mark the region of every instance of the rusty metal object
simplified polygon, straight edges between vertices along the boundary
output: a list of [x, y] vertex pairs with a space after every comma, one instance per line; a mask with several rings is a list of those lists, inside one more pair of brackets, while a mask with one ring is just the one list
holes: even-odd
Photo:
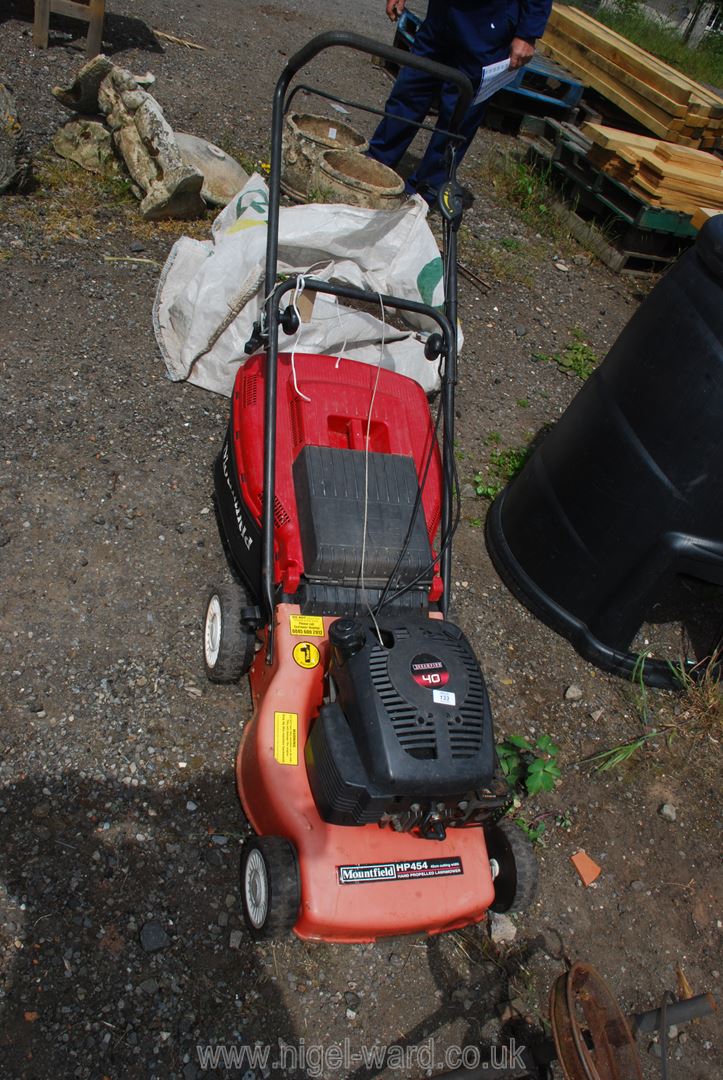
[[566, 1080], [642, 1080], [641, 1066], [629, 1024], [608, 987], [592, 965], [577, 962], [554, 982], [550, 996], [550, 1010], [555, 1046]]

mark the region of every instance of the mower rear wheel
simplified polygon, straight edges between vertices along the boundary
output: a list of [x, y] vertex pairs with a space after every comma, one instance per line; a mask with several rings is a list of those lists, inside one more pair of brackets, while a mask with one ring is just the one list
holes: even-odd
[[206, 606], [203, 636], [204, 662], [207, 676], [210, 681], [221, 684], [236, 683], [249, 669], [255, 656], [256, 638], [254, 633], [243, 628], [241, 614], [243, 609], [249, 605], [248, 597], [243, 587], [235, 581], [228, 581], [213, 588], [210, 592]]
[[538, 866], [532, 844], [517, 825], [507, 819], [485, 829], [485, 841], [493, 875], [495, 898], [490, 908], [494, 912], [499, 913], [524, 911], [530, 907], [537, 894]]
[[293, 846], [286, 838], [265, 836], [252, 838], [244, 842], [241, 853], [241, 894], [244, 919], [251, 934], [257, 938], [275, 938], [289, 933], [297, 921], [300, 903], [300, 882], [297, 856]]

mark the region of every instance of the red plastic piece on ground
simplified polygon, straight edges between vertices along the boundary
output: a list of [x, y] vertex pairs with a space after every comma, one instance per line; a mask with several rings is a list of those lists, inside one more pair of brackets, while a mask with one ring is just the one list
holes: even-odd
[[583, 850], [579, 850], [569, 858], [572, 863], [585, 887], [590, 885], [598, 878], [603, 869], [589, 856]]

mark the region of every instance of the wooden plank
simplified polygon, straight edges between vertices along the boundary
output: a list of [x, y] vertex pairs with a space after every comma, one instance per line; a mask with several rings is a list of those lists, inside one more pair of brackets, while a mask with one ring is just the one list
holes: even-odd
[[723, 204], [723, 184], [712, 179], [710, 183], [702, 182], [696, 183], [692, 182], [689, 176], [671, 172], [660, 174], [652, 170], [645, 156], [641, 161], [639, 171], [635, 178], [636, 182], [649, 184], [652, 190], [659, 192], [667, 192], [680, 194], [686, 197], [697, 197], [697, 202], [704, 202], [717, 206]]
[[[668, 147], [671, 156], [693, 155], [696, 160], [701, 153], [693, 139], [687, 141], [695, 145], [688, 146], [671, 140], [658, 139], [648, 136], [643, 136], [623, 131], [604, 125], [588, 122], [583, 125], [582, 131], [598, 145], [606, 149], [615, 149], [619, 147], [638, 148], [655, 151], [657, 147]], [[706, 153], [705, 158], [711, 158]]]
[[89, 26], [86, 45], [86, 55], [87, 59], [91, 59], [100, 53], [102, 46], [102, 36], [104, 21], [105, 0], [90, 0], [90, 11]]
[[546, 51], [565, 67], [583, 80], [585, 84], [592, 87], [660, 137], [664, 137], [668, 131], [670, 121], [666, 114], [641, 99], [634, 100], [631, 90], [627, 96], [616, 82], [602, 73], [594, 72], [564, 51], [544, 39], [537, 43], [542, 52]]
[[703, 151], [691, 150], [684, 147], [679, 147], [663, 142], [658, 142], [653, 152], [655, 156], [665, 161], [688, 164], [690, 168], [706, 174], [717, 175], [723, 167], [720, 160], [713, 155], [708, 154]]
[[689, 147], [693, 149], [700, 149], [701, 138], [689, 138], [679, 133], [670, 133], [667, 140], [675, 143], [680, 146]]
[[88, 5], [70, 0], [51, 0], [51, 11], [56, 14], [88, 22], [90, 18], [90, 11]]
[[650, 136], [645, 136], [620, 130], [606, 125], [602, 125], [586, 121], [582, 128], [583, 133], [598, 145], [604, 148], [614, 148], [619, 145], [634, 146], [640, 146], [653, 151], [660, 140]]
[[584, 134], [593, 141], [588, 160], [605, 173], [625, 184], [629, 190], [659, 207], [692, 214], [696, 206], [704, 203], [714, 207], [723, 206], [723, 171], [720, 161], [712, 155], [599, 125], [589, 123], [584, 125]]
[[[658, 89], [676, 100], [680, 100], [678, 95], [687, 88], [689, 101], [691, 94], [711, 107], [711, 115], [717, 118], [723, 117], [723, 98], [706, 87], [637, 46], [620, 34], [576, 8], [554, 4], [549, 24], [555, 26], [571, 19], [574, 24], [587, 28], [597, 34], [602, 42], [606, 42], [608, 48], [616, 48], [628, 59], [631, 66], [637, 66], [642, 60], [649, 65], [650, 77]], [[638, 66], [637, 73], [641, 74]]]
[[680, 103], [651, 86], [647, 81], [629, 72], [613, 60], [601, 54], [597, 50], [577, 41], [569, 35], [555, 28], [548, 28], [545, 33], [545, 39], [558, 44], [563, 48], [574, 50], [571, 55], [612, 76], [622, 85], [629, 88], [672, 117], [687, 117], [689, 107], [688, 102]]
[[706, 221], [713, 217], [723, 213], [723, 211], [715, 208], [701, 206], [697, 208], [692, 217], [692, 224], [698, 229], [702, 228]]
[[33, 31], [33, 44], [38, 48], [48, 48], [49, 28], [50, 0], [35, 0]]
[[711, 199], [707, 192], [702, 193], [679, 191], [671, 188], [657, 187], [639, 174], [629, 188], [637, 192], [657, 205], [679, 211], [692, 214], [702, 202], [711, 203], [714, 208], [723, 208], [723, 202], [715, 198]]
[[607, 40], [596, 28], [582, 25], [569, 17], [569, 10], [558, 10], [558, 17], [551, 16], [545, 32], [545, 37], [550, 33], [560, 33], [577, 42], [579, 46], [591, 49], [602, 59], [606, 59], [615, 64], [619, 70], [623, 70], [632, 78], [644, 83], [652, 90], [656, 91], [685, 109], [689, 107], [691, 90], [680, 80], [670, 79], [651, 62], [649, 56], [641, 50], [639, 55], [629, 50], [629, 41], [624, 46], [625, 38], [620, 42]]
[[547, 26], [574, 27], [584, 32], [588, 41], [592, 40], [609, 50], [608, 54], [620, 64], [626, 64], [631, 73], [650, 79], [650, 83], [670, 97], [684, 104], [689, 102], [691, 89], [689, 81], [672, 68], [618, 33], [576, 8], [554, 4]]

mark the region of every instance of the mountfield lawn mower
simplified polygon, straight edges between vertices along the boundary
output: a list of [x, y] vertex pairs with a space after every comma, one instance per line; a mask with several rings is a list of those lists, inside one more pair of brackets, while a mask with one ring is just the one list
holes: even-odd
[[210, 593], [204, 632], [205, 664], [210, 680], [230, 683], [249, 673], [254, 707], [237, 752], [236, 776], [242, 806], [256, 836], [244, 843], [241, 859], [242, 900], [247, 926], [258, 937], [294, 931], [301, 938], [354, 942], [413, 932], [439, 933], [483, 920], [487, 910], [520, 910], [534, 895], [536, 870], [529, 842], [515, 825], [499, 821], [511, 794], [498, 774], [489, 702], [483, 675], [465, 635], [447, 617], [451, 587], [451, 543], [460, 512], [453, 442], [456, 367], [456, 234], [461, 218], [461, 192], [455, 180], [455, 150], [449, 153], [449, 178], [438, 197], [444, 232], [445, 310], [304, 275], [303, 288], [394, 312], [424, 314], [437, 325], [425, 344], [426, 358], [440, 367], [441, 390], [436, 420], [418, 383], [388, 369], [332, 356], [279, 352], [279, 331], [292, 336], [299, 327], [297, 304], [290, 302], [298, 277], [277, 282], [282, 126], [291, 78], [323, 49], [342, 46], [420, 69], [459, 88], [451, 142], [472, 96], [470, 81], [450, 68], [342, 31], [315, 37], [287, 62], [274, 93], [264, 309], [235, 382], [228, 431], [215, 467], [215, 491], [220, 530], [234, 579]]

